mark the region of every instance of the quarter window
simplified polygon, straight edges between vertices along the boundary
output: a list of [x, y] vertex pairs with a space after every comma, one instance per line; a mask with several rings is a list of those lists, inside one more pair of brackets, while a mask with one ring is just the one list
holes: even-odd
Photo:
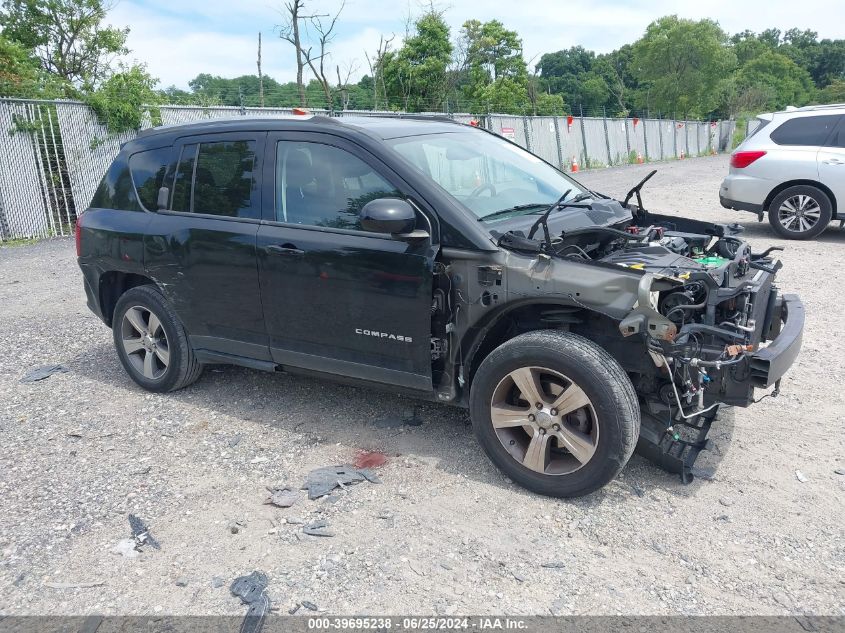
[[157, 211], [158, 191], [164, 184], [169, 164], [171, 147], [143, 151], [132, 155], [129, 160], [129, 167], [139, 200], [147, 211]]
[[124, 159], [118, 158], [113, 162], [94, 195], [90, 205], [94, 208], [134, 211], [140, 211], [141, 209], [132, 181], [127, 163]]
[[780, 145], [820, 146], [824, 145], [834, 127], [835, 127], [840, 116], [832, 115], [820, 115], [795, 118], [786, 121], [770, 134], [771, 140]]
[[392, 185], [365, 162], [347, 151], [332, 146], [310, 142], [281, 141], [277, 144], [276, 159], [276, 178], [275, 215], [276, 221], [315, 226], [360, 230], [359, 212], [368, 201], [384, 197], [396, 197], [400, 195]]
[[250, 140], [190, 144], [183, 147], [174, 180], [171, 208], [176, 211], [200, 213], [230, 217], [259, 218], [258, 202], [255, 198], [256, 183], [255, 176], [255, 142]]

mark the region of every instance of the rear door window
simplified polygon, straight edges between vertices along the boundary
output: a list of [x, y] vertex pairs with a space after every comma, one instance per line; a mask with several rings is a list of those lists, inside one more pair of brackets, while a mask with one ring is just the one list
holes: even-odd
[[845, 116], [839, 116], [840, 121], [838, 126], [829, 140], [827, 144], [830, 147], [845, 148]]
[[129, 167], [138, 197], [143, 207], [149, 211], [158, 211], [158, 191], [164, 185], [170, 161], [171, 149], [168, 145], [168, 147], [153, 149], [133, 154], [129, 160]]
[[780, 145], [820, 146], [824, 145], [838, 121], [839, 115], [819, 115], [794, 118], [786, 121], [771, 133], [770, 137], [772, 141]]
[[251, 218], [258, 218], [259, 214], [255, 198], [256, 182], [255, 173], [256, 142], [249, 140], [200, 143], [195, 172], [192, 210], [196, 212], [230, 217]]

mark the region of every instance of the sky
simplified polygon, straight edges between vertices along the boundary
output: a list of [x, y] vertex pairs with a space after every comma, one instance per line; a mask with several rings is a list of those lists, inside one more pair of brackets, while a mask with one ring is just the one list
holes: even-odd
[[[729, 34], [745, 30], [759, 31], [772, 27], [784, 30], [793, 27], [816, 30], [821, 38], [845, 38], [845, 3], [841, 0], [744, 0], [720, 0], [672, 2], [668, 0], [604, 0], [579, 2], [552, 0], [482, 0], [455, 0], [434, 3], [450, 24], [454, 39], [464, 21], [497, 19], [521, 35], [525, 57], [532, 68], [542, 54], [578, 45], [603, 53], [640, 38], [649, 23], [660, 16], [674, 13], [687, 18], [698, 19], [708, 17], [717, 21]], [[117, 26], [130, 26], [128, 45], [132, 52], [127, 60], [146, 63], [151, 74], [159, 79], [162, 87], [175, 86], [186, 89], [189, 80], [202, 72], [228, 77], [256, 74], [257, 32], [263, 33], [263, 73], [281, 82], [295, 80], [294, 47], [279, 38], [277, 28], [282, 21], [283, 0], [119, 0], [109, 13], [108, 21]], [[332, 66], [340, 65], [343, 76], [351, 69], [353, 80], [368, 72], [365, 50], [372, 55], [378, 46], [379, 36], [395, 34], [394, 47], [402, 41], [407, 16], [420, 14], [428, 4], [413, 0], [347, 0], [338, 22], [337, 36], [332, 48]], [[304, 0], [317, 13], [335, 13], [342, 0]]]

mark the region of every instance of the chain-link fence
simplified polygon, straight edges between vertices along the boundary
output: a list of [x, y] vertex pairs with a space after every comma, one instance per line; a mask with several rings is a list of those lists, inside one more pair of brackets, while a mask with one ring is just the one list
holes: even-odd
[[[123, 144], [136, 136], [137, 131], [111, 135], [88, 106], [80, 102], [0, 99], [0, 241], [70, 234], [77, 214], [87, 208], [102, 177]], [[615, 118], [580, 116], [521, 116], [490, 114], [476, 119], [470, 114], [442, 115], [463, 123], [473, 122], [511, 140], [565, 171], [704, 155], [730, 150], [736, 126], [734, 121], [707, 122], [644, 118]], [[163, 125], [183, 124], [202, 120], [241, 117], [280, 117], [295, 114], [293, 109], [281, 108], [162, 106], [156, 109]], [[395, 112], [343, 111], [334, 116], [404, 116]], [[150, 116], [145, 116], [140, 129], [152, 127]]]

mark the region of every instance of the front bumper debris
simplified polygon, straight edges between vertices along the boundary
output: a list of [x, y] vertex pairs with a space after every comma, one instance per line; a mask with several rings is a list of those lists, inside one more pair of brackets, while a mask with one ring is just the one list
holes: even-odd
[[775, 313], [772, 325], [779, 332], [772, 342], [752, 355], [750, 361], [750, 380], [755, 387], [766, 388], [774, 384], [780, 380], [795, 361], [801, 349], [804, 325], [804, 307], [799, 297], [793, 294], [789, 294], [778, 297], [775, 307]]

